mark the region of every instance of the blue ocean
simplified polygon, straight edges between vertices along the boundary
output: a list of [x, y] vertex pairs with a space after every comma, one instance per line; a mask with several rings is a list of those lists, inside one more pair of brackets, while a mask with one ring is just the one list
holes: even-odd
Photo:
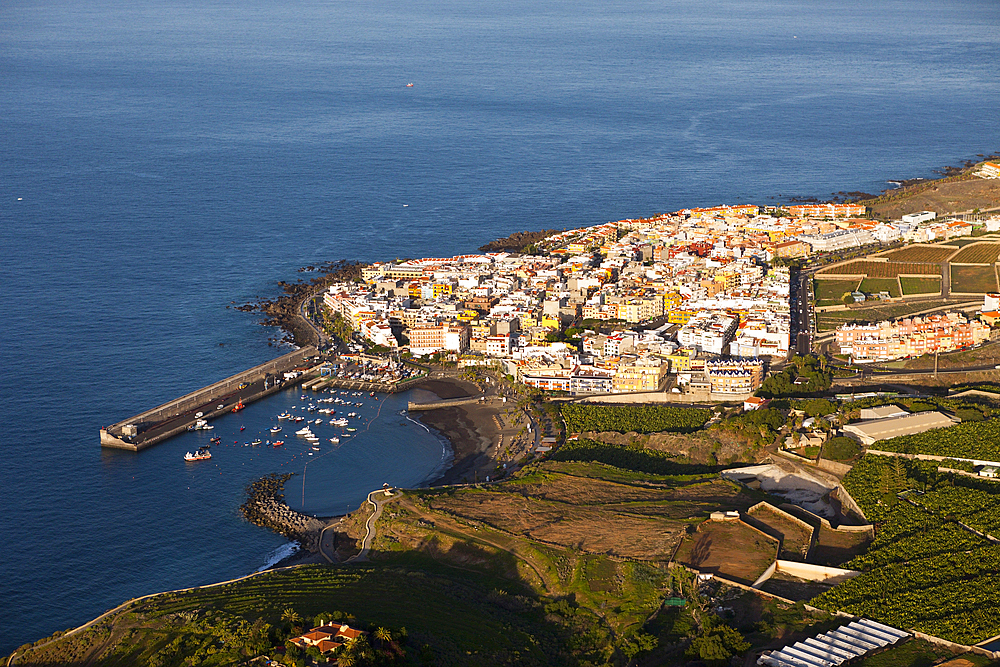
[[242, 446], [303, 400], [292, 390], [216, 423], [222, 442], [211, 461], [186, 465], [181, 456], [209, 436], [193, 432], [139, 454], [100, 450], [97, 429], [287, 351], [268, 344], [276, 334], [233, 306], [278, 294], [277, 281], [308, 277], [296, 269], [328, 260], [378, 260], [470, 252], [489, 240], [520, 230], [581, 226], [700, 205], [774, 201], [846, 191], [880, 191], [893, 179], [934, 176], [934, 170], [1000, 149], [1000, 5], [994, 0], [848, 0], [558, 1], [242, 0], [6, 0], [0, 7], [0, 266], [4, 340], [0, 347], [0, 544], [0, 653], [94, 617], [130, 597], [248, 574], [288, 552], [285, 539], [244, 522], [237, 512], [246, 484], [266, 472], [297, 472], [286, 491], [290, 503], [322, 516], [352, 509], [377, 485], [420, 485], [448, 464], [442, 441], [399, 415], [407, 396], [365, 398], [358, 436], [311, 458], [299, 443], [278, 450]]

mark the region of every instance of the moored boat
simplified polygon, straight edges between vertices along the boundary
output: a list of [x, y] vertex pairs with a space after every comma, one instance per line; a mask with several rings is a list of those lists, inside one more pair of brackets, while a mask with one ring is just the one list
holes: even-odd
[[193, 461], [206, 460], [211, 458], [212, 456], [208, 448], [203, 447], [194, 452], [187, 452], [184, 456], [184, 461]]

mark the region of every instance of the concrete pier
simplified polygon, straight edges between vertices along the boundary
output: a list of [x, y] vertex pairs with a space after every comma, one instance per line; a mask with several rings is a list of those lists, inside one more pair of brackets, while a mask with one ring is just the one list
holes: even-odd
[[252, 368], [100, 430], [101, 447], [140, 451], [187, 430], [198, 418], [197, 413], [203, 413], [200, 418], [209, 419], [231, 412], [240, 402], [245, 405], [280, 390], [314, 378], [314, 374], [308, 372], [286, 381], [283, 374], [309, 365], [309, 358], [317, 354], [316, 348], [309, 346]]

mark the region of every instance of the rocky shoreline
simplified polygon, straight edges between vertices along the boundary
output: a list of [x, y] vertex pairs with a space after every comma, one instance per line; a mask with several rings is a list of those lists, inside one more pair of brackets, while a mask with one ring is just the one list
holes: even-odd
[[325, 526], [324, 522], [314, 517], [303, 514], [292, 509], [284, 502], [283, 488], [286, 481], [292, 477], [291, 473], [280, 474], [273, 473], [257, 480], [247, 487], [247, 500], [240, 507], [241, 513], [250, 523], [273, 530], [300, 544], [301, 549], [310, 553], [317, 553], [319, 549], [319, 535]]
[[360, 278], [362, 263], [350, 260], [342, 260], [335, 262], [328, 262], [318, 266], [300, 267], [299, 272], [318, 272], [322, 274], [307, 281], [300, 279], [295, 282], [278, 281], [278, 285], [282, 288], [283, 294], [273, 299], [259, 298], [256, 302], [235, 306], [240, 312], [259, 312], [265, 316], [260, 325], [278, 327], [283, 333], [282, 337], [273, 339], [270, 344], [285, 342], [291, 342], [300, 347], [316, 343], [314, 331], [300, 319], [299, 310], [301, 303], [322, 288], [338, 282], [349, 282]]

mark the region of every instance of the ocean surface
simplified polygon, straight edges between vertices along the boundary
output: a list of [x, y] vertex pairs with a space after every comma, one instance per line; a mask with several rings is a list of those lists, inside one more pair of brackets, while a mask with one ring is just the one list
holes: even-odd
[[419, 484], [448, 462], [440, 440], [397, 414], [406, 396], [364, 398], [365, 431], [310, 458], [300, 442], [278, 449], [242, 447], [301, 398], [289, 391], [216, 423], [225, 444], [208, 463], [186, 464], [180, 458], [208, 435], [188, 434], [137, 455], [98, 448], [98, 428], [268, 359], [282, 351], [267, 344], [274, 333], [230, 306], [277, 294], [276, 281], [298, 278], [297, 267], [344, 258], [364, 261], [467, 252], [517, 230], [578, 226], [688, 207], [884, 189], [890, 179], [933, 176], [935, 169], [1000, 149], [1000, 5], [994, 0], [762, 1], [470, 1], [222, 0], [6, 0], [0, 7], [0, 279], [4, 335], [0, 348], [0, 544], [0, 652], [79, 624], [134, 596], [246, 575], [288, 552], [285, 539], [241, 521], [237, 512], [245, 484], [268, 472], [293, 471], [287, 498], [310, 513], [330, 514], [356, 507], [380, 483]]

